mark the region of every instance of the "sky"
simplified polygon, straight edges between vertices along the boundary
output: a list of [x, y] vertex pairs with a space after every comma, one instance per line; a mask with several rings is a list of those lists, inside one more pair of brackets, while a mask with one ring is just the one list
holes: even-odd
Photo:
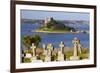
[[59, 11], [47, 11], [33, 10], [21, 10], [21, 18], [28, 19], [44, 19], [48, 17], [52, 17], [57, 20], [84, 20], [89, 21], [90, 17], [90, 14], [88, 13], [80, 12], [82, 13], [78, 12], [65, 12], [61, 11], [63, 12]]

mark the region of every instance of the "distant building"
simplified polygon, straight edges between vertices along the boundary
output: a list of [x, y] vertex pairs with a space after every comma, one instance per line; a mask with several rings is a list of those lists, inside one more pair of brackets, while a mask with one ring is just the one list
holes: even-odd
[[48, 17], [47, 19], [46, 17], [44, 23], [46, 24], [52, 20], [53, 20], [53, 17]]
[[44, 23], [46, 28], [48, 22], [49, 22], [54, 19], [52, 18], [54, 17], [47, 17], [49, 18], [45, 18]]

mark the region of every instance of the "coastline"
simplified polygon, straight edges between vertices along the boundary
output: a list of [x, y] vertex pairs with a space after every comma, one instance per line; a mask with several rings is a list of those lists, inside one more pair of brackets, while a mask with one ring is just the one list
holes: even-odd
[[32, 30], [32, 32], [36, 32], [47, 33], [68, 33], [77, 34], [82, 32], [77, 32], [65, 31], [48, 31], [36, 30]]

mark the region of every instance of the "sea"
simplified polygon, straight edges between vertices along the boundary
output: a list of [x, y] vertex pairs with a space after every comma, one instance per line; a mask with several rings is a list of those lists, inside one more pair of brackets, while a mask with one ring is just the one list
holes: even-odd
[[[41, 27], [41, 24], [37, 23], [31, 24], [33, 23], [21, 23], [21, 38], [23, 38], [25, 36], [30, 36], [39, 35], [41, 37], [41, 41], [39, 45], [39, 46], [43, 47], [42, 46], [44, 43], [46, 45], [50, 43], [53, 44], [54, 47], [57, 48], [58, 48], [61, 41], [63, 41], [66, 47], [73, 47], [73, 45], [72, 41], [75, 37], [79, 39], [82, 46], [82, 47], [89, 48], [89, 33], [79, 33], [75, 34], [71, 33], [49, 33], [35, 32], [31, 30], [35, 30]], [[89, 25], [85, 25], [81, 24], [83, 25], [80, 24], [79, 26], [75, 26], [74, 24], [74, 26], [71, 24], [68, 25], [72, 27], [73, 27], [79, 30], [88, 30], [89, 32]], [[21, 45], [23, 45], [22, 42]]]

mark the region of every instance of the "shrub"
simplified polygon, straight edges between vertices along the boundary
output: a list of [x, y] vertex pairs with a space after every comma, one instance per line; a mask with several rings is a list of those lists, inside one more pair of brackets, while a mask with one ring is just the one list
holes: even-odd
[[31, 62], [31, 58], [24, 58], [24, 63], [30, 63]]

